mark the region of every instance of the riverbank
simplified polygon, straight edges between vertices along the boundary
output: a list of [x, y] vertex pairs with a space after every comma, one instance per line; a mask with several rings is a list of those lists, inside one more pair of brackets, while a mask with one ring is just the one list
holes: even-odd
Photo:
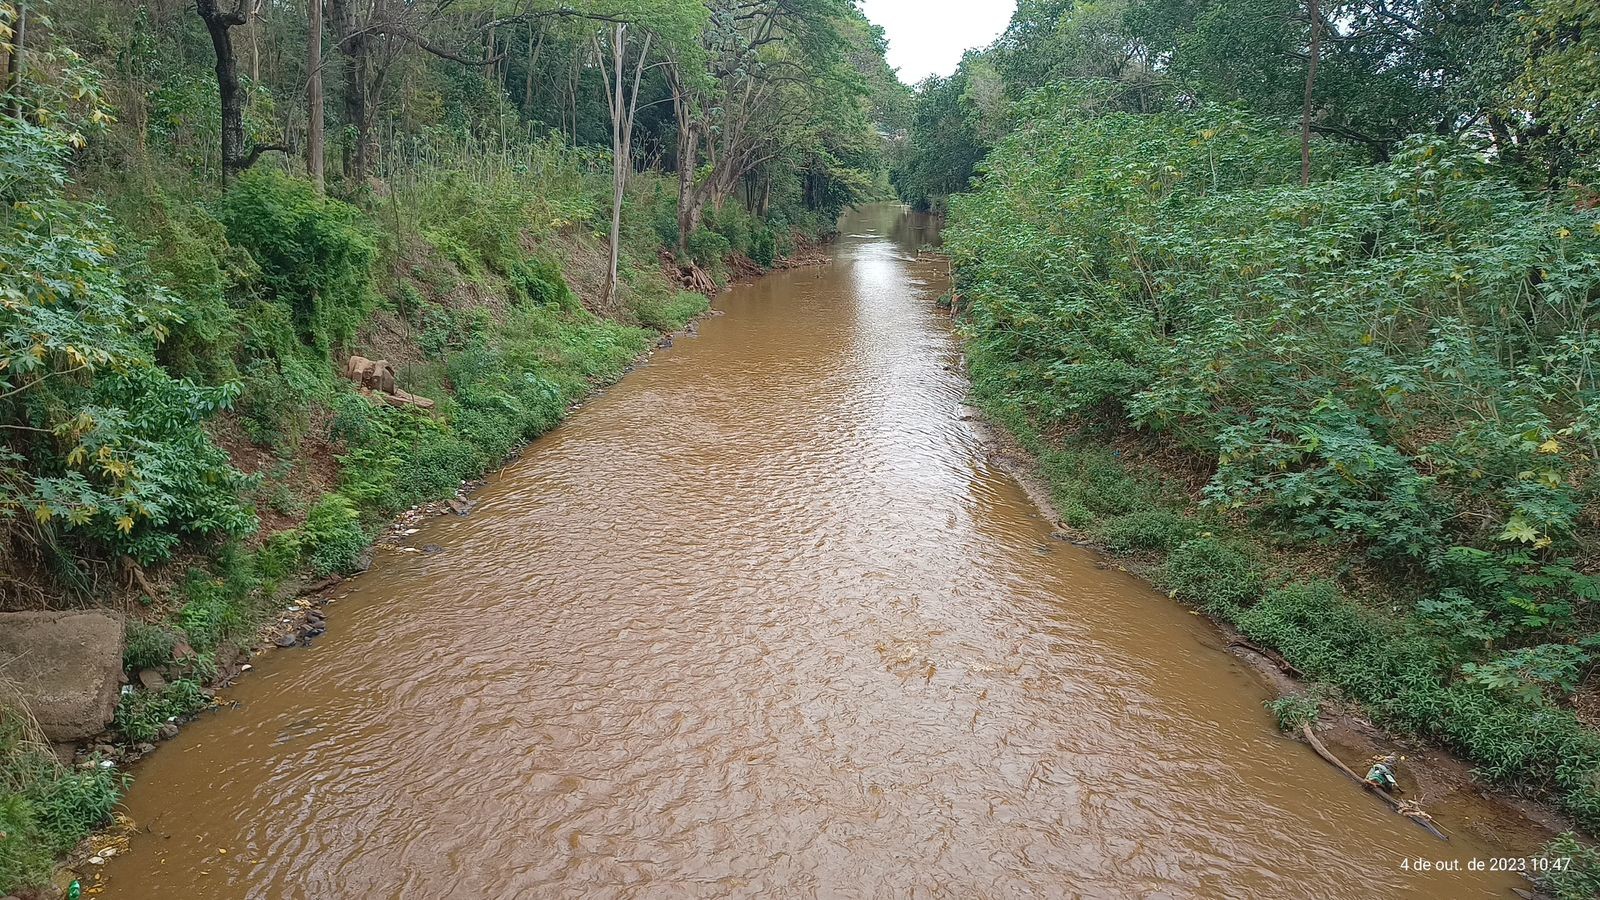
[[1467, 759], [1488, 782], [1554, 803], [1583, 831], [1600, 828], [1600, 546], [1596, 546], [1596, 454], [1589, 436], [1595, 390], [1588, 358], [1564, 350], [1585, 342], [1597, 242], [1593, 210], [1578, 198], [1530, 190], [1515, 170], [1448, 142], [1419, 141], [1379, 164], [1323, 153], [1321, 170], [1300, 170], [1293, 135], [1276, 120], [1202, 106], [1138, 114], [1072, 102], [1071, 86], [1043, 90], [1021, 109], [1018, 127], [986, 156], [986, 174], [953, 200], [946, 236], [979, 399], [1041, 459], [1063, 519], [1144, 572], [1165, 592], [1220, 621], [1315, 686], [1276, 707], [1286, 725], [1347, 702], [1384, 730], [1418, 735]]
[[[371, 545], [396, 517], [440, 507], [562, 420], [575, 405], [614, 381], [709, 307], [706, 294], [682, 289], [690, 281], [717, 292], [732, 274], [763, 270], [745, 255], [765, 226], [733, 210], [721, 218], [735, 239], [719, 243], [726, 258], [679, 261], [661, 253], [663, 236], [629, 216], [619, 293], [606, 298], [604, 240], [559, 211], [588, 208], [594, 184], [579, 162], [551, 149], [544, 179], [534, 191], [509, 170], [495, 184], [442, 178], [397, 189], [388, 210], [374, 212], [313, 194], [308, 183], [272, 172], [257, 173], [209, 207], [178, 207], [167, 190], [146, 184], [109, 189], [119, 217], [149, 230], [158, 277], [191, 297], [211, 292], [222, 305], [192, 308], [150, 363], [158, 378], [175, 372], [217, 394], [188, 429], [188, 460], [210, 468], [184, 476], [184, 511], [206, 526], [133, 516], [130, 546], [102, 566], [80, 563], [88, 580], [74, 584], [42, 558], [15, 556], [20, 540], [3, 548], [29, 593], [4, 597], [7, 610], [85, 606], [112, 611], [126, 623], [124, 686], [107, 733], [82, 743], [69, 766], [60, 767], [23, 711], [1, 714], [0, 792], [16, 801], [4, 823], [9, 842], [0, 858], [0, 890], [44, 882], [51, 859], [72, 851], [85, 860], [105, 849], [79, 840], [109, 813], [126, 782], [118, 772], [216, 703], [217, 690], [249, 667], [257, 650], [307, 642], [323, 633], [328, 587], [371, 564]], [[634, 186], [642, 216], [654, 217], [664, 195], [649, 175]], [[802, 256], [817, 237], [797, 230], [765, 240]], [[302, 317], [300, 291], [319, 297], [320, 308]], [[221, 529], [202, 542], [193, 528]]]
[[[1528, 879], [1561, 900], [1585, 900], [1600, 883], [1600, 851], [1577, 839], [1578, 826], [1556, 798], [1529, 785], [1484, 779], [1472, 763], [1409, 730], [1383, 727], [1381, 716], [1295, 664], [1305, 658], [1266, 635], [1241, 628], [1241, 619], [1213, 601], [1216, 595], [1243, 585], [1284, 585], [1314, 574], [1332, 576], [1326, 560], [1273, 552], [1273, 542], [1234, 523], [1219, 522], [1197, 504], [1192, 463], [1135, 437], [1040, 429], [1023, 410], [992, 390], [992, 374], [982, 359], [974, 364], [973, 423], [993, 463], [1012, 475], [1057, 528], [1056, 538], [1103, 553], [1106, 564], [1146, 579], [1216, 627], [1216, 650], [1238, 657], [1277, 700], [1269, 704], [1290, 735], [1304, 721], [1353, 769], [1364, 772], [1370, 761], [1394, 752], [1402, 754], [1404, 795], [1427, 806], [1463, 805], [1485, 813], [1474, 827], [1486, 838], [1530, 855], [1574, 859], [1573, 869]], [[1175, 531], [1225, 548], [1224, 566], [1248, 559], [1249, 567], [1195, 573], [1161, 532]]]

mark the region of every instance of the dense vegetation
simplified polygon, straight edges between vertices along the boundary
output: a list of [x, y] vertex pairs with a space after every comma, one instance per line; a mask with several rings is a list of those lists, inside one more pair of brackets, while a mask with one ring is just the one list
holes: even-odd
[[[618, 376], [657, 340], [706, 308], [704, 290], [731, 272], [767, 266], [829, 231], [843, 205], [888, 192], [880, 134], [883, 108], [906, 95], [882, 60], [882, 36], [845, 0], [544, 3], [504, 0], [149, 0], [0, 0], [0, 489], [0, 609], [112, 606], [128, 613], [127, 669], [163, 669], [170, 686], [125, 696], [114, 726], [128, 742], [152, 741], [167, 723], [207, 706], [205, 687], [294, 582], [356, 570], [374, 532], [398, 510], [448, 496], [559, 420], [578, 397]], [[45, 878], [52, 859], [107, 817], [123, 781], [113, 768], [62, 769], [40, 745], [14, 701], [0, 708], [0, 892]], [[338, 375], [352, 353], [392, 362], [399, 390], [434, 403], [431, 411], [362, 389]]]
[[1600, 828], [1600, 560], [1595, 319], [1600, 296], [1600, 119], [1600, 4], [1562, 0], [1486, 4], [1437, 0], [1358, 0], [1328, 3], [1023, 0], [1008, 31], [988, 50], [969, 54], [956, 75], [921, 85], [892, 178], [908, 202], [951, 210], [947, 237], [979, 395], [1044, 457], [1066, 518], [1117, 551], [1142, 554], [1159, 583], [1283, 656], [1339, 696], [1362, 703], [1382, 723], [1433, 737], [1473, 759], [1488, 778], [1548, 792], [1586, 829]]

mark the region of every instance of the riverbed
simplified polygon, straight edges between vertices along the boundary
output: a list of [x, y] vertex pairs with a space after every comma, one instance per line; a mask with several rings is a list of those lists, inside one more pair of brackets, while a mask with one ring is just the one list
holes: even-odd
[[[932, 225], [896, 206], [875, 206], [848, 214], [826, 264], [776, 273], [722, 295], [715, 315], [584, 407], [485, 485], [470, 516], [434, 519], [405, 540], [441, 553], [386, 552], [329, 607], [329, 632], [309, 648], [270, 653], [224, 697], [232, 705], [195, 723], [139, 766], [127, 810], [140, 828], [129, 852], [108, 861], [106, 898], [907, 897], [1508, 897], [1513, 875], [1468, 871], [1468, 861], [1507, 855], [1472, 828], [1475, 809], [1430, 809], [1456, 837], [1446, 845], [1384, 807], [1274, 727], [1258, 677], [1222, 650], [1216, 631], [1139, 580], [1060, 540], [1021, 487], [992, 461], [967, 411], [959, 345], [935, 300], [946, 289], [944, 260], [920, 252]], [[1410, 858], [1460, 860], [1461, 871], [1414, 871]]]

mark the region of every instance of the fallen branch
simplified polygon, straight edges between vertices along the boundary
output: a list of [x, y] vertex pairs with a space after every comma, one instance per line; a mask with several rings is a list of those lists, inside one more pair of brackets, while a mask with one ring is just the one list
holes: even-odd
[[1282, 655], [1241, 638], [1232, 640], [1227, 644], [1230, 648], [1237, 647], [1249, 650], [1261, 656], [1271, 662], [1283, 672], [1298, 678], [1305, 678], [1304, 673], [1285, 659]]
[[1326, 761], [1387, 803], [1393, 811], [1408, 818], [1441, 840], [1448, 841], [1449, 837], [1434, 823], [1430, 817], [1414, 804], [1399, 800], [1385, 790], [1369, 782], [1348, 767], [1336, 756], [1316, 737], [1309, 724], [1302, 724], [1301, 731], [1303, 736], [1314, 751]]

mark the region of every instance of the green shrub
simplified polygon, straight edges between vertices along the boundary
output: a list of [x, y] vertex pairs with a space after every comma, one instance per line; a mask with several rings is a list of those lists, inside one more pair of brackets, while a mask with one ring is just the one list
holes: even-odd
[[44, 883], [54, 866], [53, 840], [41, 834], [42, 829], [37, 823], [33, 806], [25, 796], [9, 788], [0, 791], [0, 833], [6, 834], [7, 838], [0, 853], [0, 890], [13, 890], [23, 886]]
[[57, 854], [66, 853], [95, 829], [107, 823], [129, 781], [127, 776], [113, 769], [96, 766], [86, 770], [67, 770], [58, 772], [56, 777], [40, 779], [30, 798], [35, 820], [49, 838], [50, 849]]
[[1174, 550], [1159, 571], [1157, 581], [1172, 592], [1174, 597], [1200, 606], [1211, 612], [1231, 619], [1258, 600], [1263, 589], [1263, 574], [1251, 551], [1241, 545], [1206, 536], [1184, 542]]
[[177, 636], [164, 626], [150, 624], [136, 619], [130, 619], [127, 623], [125, 633], [125, 645], [123, 657], [125, 669], [135, 672], [144, 669], [158, 668], [172, 661], [174, 649], [177, 643]]
[[693, 263], [714, 272], [722, 271], [724, 261], [732, 249], [726, 237], [710, 228], [703, 227], [693, 232], [685, 243], [685, 249]]
[[313, 409], [331, 393], [331, 375], [325, 364], [314, 364], [297, 356], [284, 359], [254, 359], [245, 370], [244, 389], [238, 403], [241, 423], [254, 443], [287, 451], [294, 449], [309, 431]]
[[183, 593], [186, 599], [176, 618], [176, 622], [184, 632], [191, 647], [203, 653], [214, 650], [228, 640], [241, 634], [249, 623], [241, 604], [247, 599], [239, 592], [238, 585], [230, 585], [229, 581], [200, 571], [191, 571], [183, 584]]
[[57, 855], [68, 851], [95, 828], [106, 823], [127, 784], [126, 777], [114, 769], [99, 767], [75, 771], [62, 766], [48, 746], [34, 738], [26, 718], [9, 709], [0, 708], [0, 836], [0, 890], [7, 891], [46, 883]]
[[1096, 528], [1096, 534], [1108, 549], [1119, 552], [1134, 551], [1168, 551], [1197, 535], [1199, 526], [1191, 518], [1161, 507], [1150, 507], [1125, 514], [1105, 521]]
[[132, 744], [155, 741], [164, 725], [180, 722], [211, 706], [213, 702], [199, 682], [187, 678], [174, 681], [159, 691], [139, 690], [122, 695], [113, 717], [113, 728]]
[[546, 259], [534, 257], [517, 261], [510, 266], [506, 275], [512, 290], [513, 300], [557, 307], [569, 311], [579, 307], [578, 299], [567, 283], [558, 265]]
[[308, 565], [315, 574], [321, 577], [354, 571], [370, 540], [361, 525], [358, 511], [351, 500], [339, 494], [330, 494], [321, 499], [310, 511], [300, 534], [299, 542]]
[[297, 528], [274, 533], [255, 551], [252, 561], [255, 576], [260, 582], [263, 593], [269, 595], [273, 593], [280, 582], [296, 573], [304, 555], [301, 534]]
[[1273, 715], [1279, 729], [1286, 732], [1297, 731], [1304, 725], [1314, 723], [1320, 714], [1321, 703], [1316, 699], [1305, 694], [1292, 694], [1272, 700], [1266, 701], [1265, 705]]
[[752, 234], [749, 255], [753, 261], [764, 268], [771, 268], [777, 259], [779, 250], [778, 239], [775, 229], [768, 227], [763, 227], [758, 229]]
[[709, 300], [702, 294], [684, 291], [678, 291], [656, 296], [639, 295], [635, 302], [635, 313], [642, 325], [663, 332], [674, 331], [682, 327], [709, 307]]
[[1558, 867], [1537, 876], [1536, 881], [1540, 888], [1558, 900], [1592, 900], [1600, 895], [1600, 848], [1579, 841], [1574, 833], [1568, 832], [1557, 837], [1544, 848], [1541, 855]]
[[325, 354], [332, 346], [346, 344], [377, 300], [371, 278], [377, 250], [364, 218], [355, 207], [317, 195], [310, 183], [259, 167], [240, 179], [218, 205], [218, 216], [233, 244], [248, 251], [260, 271], [259, 282], [267, 297], [289, 309], [302, 338]]
[[[19, 734], [16, 724], [0, 725], [13, 733], [0, 744], [0, 835], [0, 890], [10, 890], [46, 882], [57, 855], [67, 852], [96, 828], [107, 823], [129, 779], [115, 769], [98, 767], [84, 770], [68, 770], [57, 761], [46, 745], [33, 743]], [[13, 713], [4, 713], [7, 718], [16, 719]]]

